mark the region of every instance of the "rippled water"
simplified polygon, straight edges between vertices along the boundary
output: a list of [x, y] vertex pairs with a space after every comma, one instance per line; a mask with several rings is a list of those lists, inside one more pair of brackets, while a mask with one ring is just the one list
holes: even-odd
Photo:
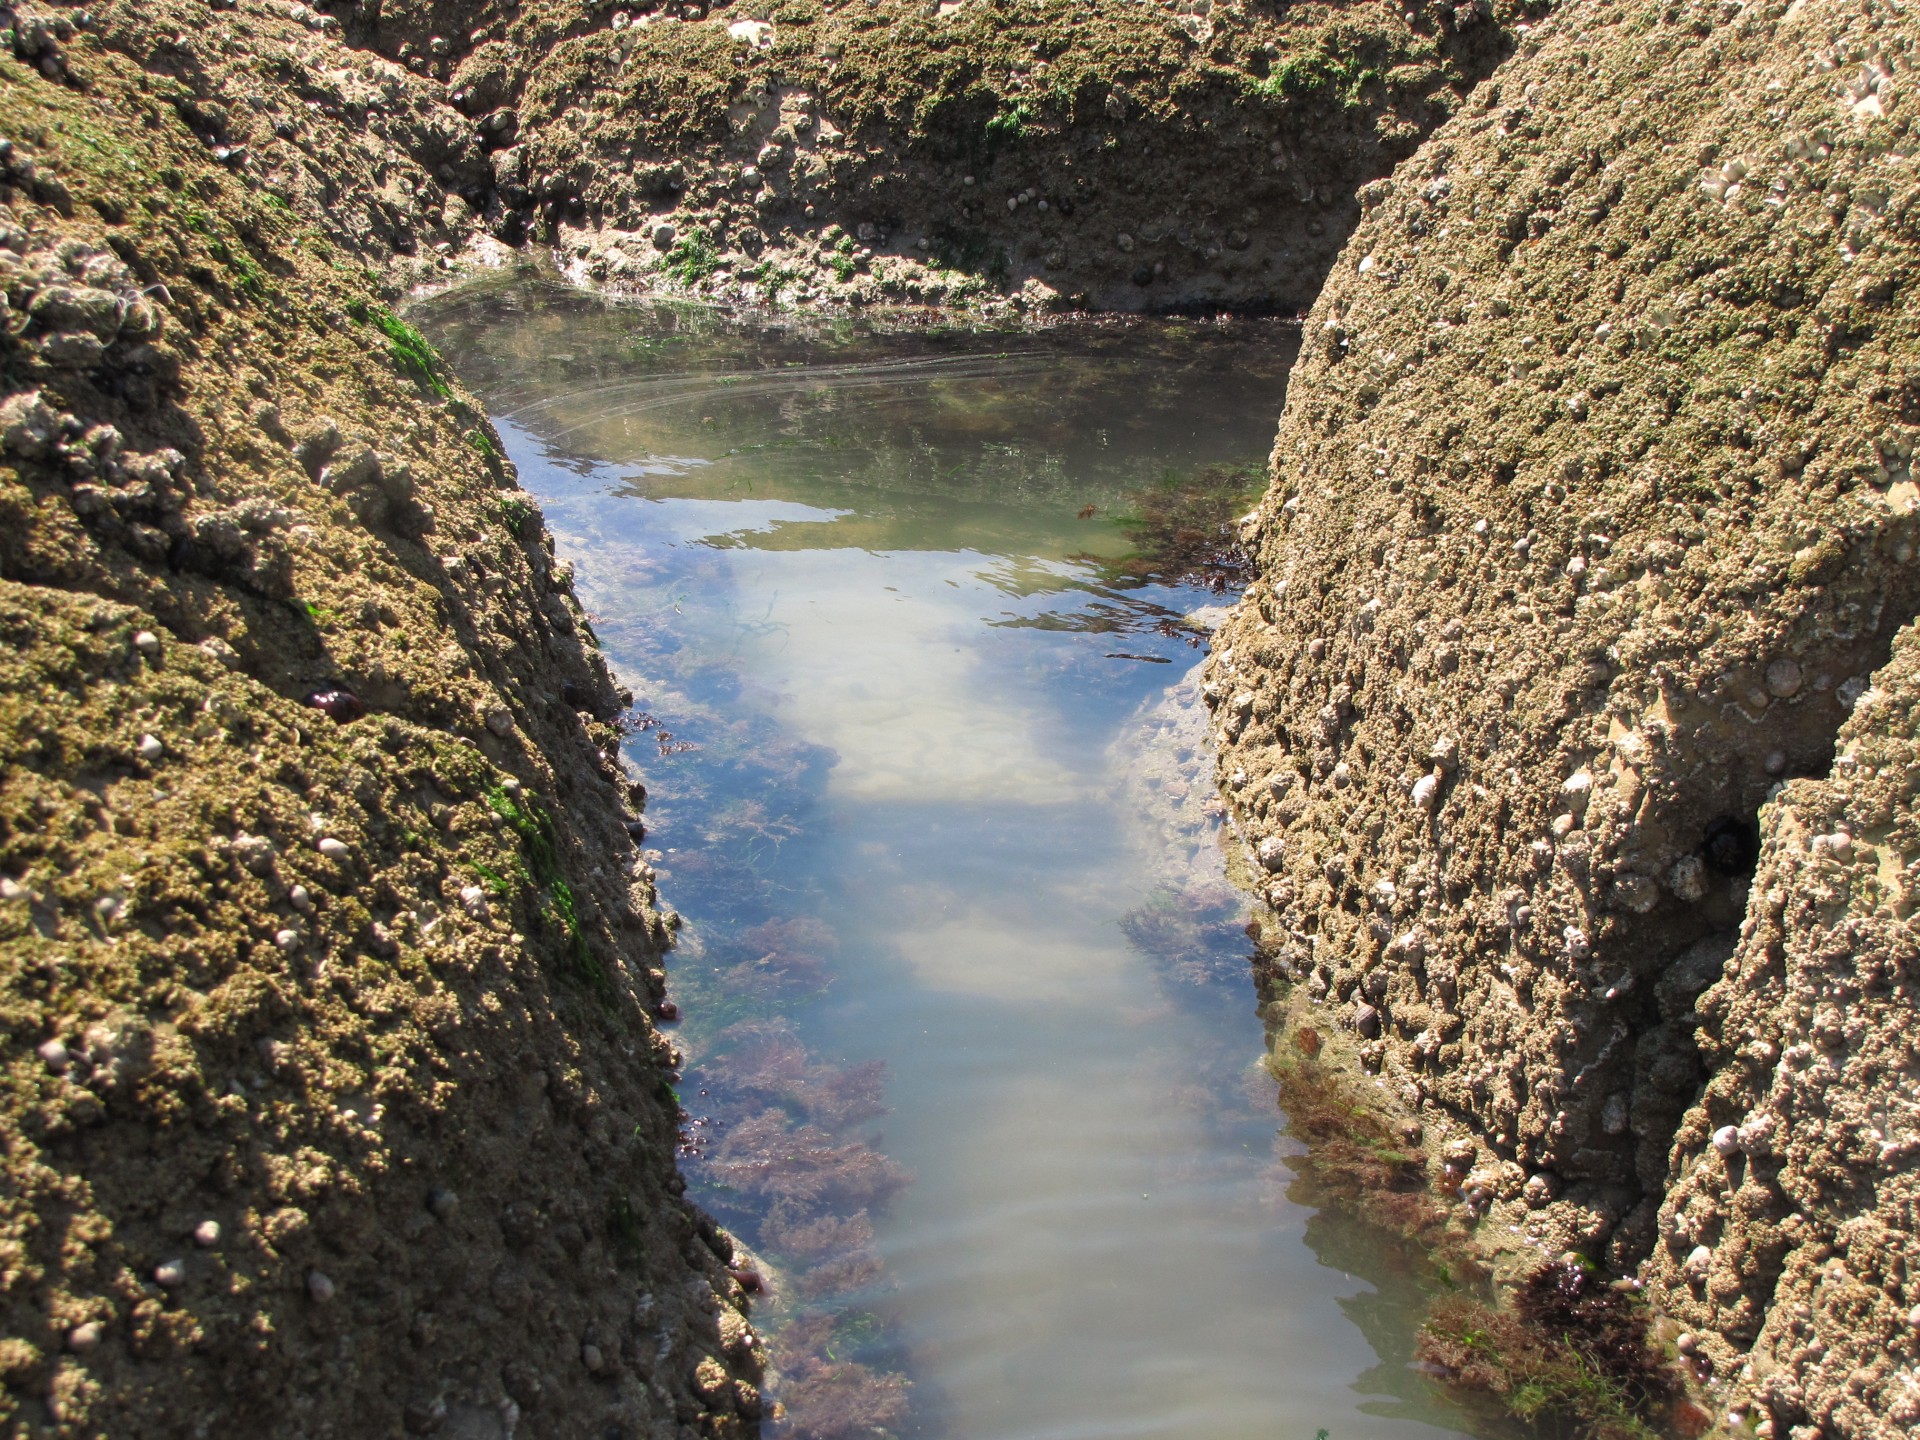
[[1220, 597], [1151, 557], [1126, 561], [1168, 495], [1249, 484], [1269, 445], [1293, 342], [1276, 327], [1162, 323], [1006, 335], [729, 319], [678, 307], [615, 307], [525, 282], [442, 298], [420, 320], [493, 409], [525, 485], [540, 498], [604, 644], [644, 713], [628, 754], [650, 788], [648, 856], [688, 924], [669, 971], [684, 1016], [686, 1164], [696, 1195], [754, 1249], [774, 1283], [756, 1315], [774, 1341], [784, 1434], [830, 1437], [884, 1433], [980, 1440], [1137, 1436], [1211, 1440], [1438, 1436], [1462, 1423], [1409, 1364], [1416, 1297], [1369, 1236], [1295, 1202], [1247, 964], [1243, 901], [1225, 881], [1192, 668], [1201, 651], [1183, 618]]

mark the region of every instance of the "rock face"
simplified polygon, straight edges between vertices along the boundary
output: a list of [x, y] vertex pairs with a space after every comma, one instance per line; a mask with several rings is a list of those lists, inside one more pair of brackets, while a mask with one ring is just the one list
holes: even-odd
[[1914, 736], [1910, 621], [1920, 607], [1915, 306], [1914, 25], [1887, 7], [1799, 3], [1741, 6], [1567, 3], [1392, 178], [1361, 192], [1367, 212], [1312, 314], [1273, 454], [1273, 488], [1249, 525], [1264, 571], [1218, 642], [1206, 684], [1236, 816], [1274, 916], [1277, 963], [1355, 1036], [1361, 1061], [1431, 1127], [1466, 1134], [1494, 1182], [1483, 1232], [1578, 1244], [1623, 1271], [1643, 1266], [1657, 1303], [1702, 1333], [1702, 1360], [1760, 1396], [1776, 1435], [1905, 1434], [1914, 1418], [1920, 1253], [1912, 1209], [1920, 1140], [1911, 1106]]
[[1353, 192], [1405, 156], [1509, 50], [1511, 28], [1529, 8], [1506, 0], [1404, 8], [1340, 3], [1277, 7], [1238, 0], [880, 0], [836, 7], [815, 2], [611, 5], [551, 0], [448, 16], [446, 6], [402, 2], [355, 9], [343, 37], [444, 84], [445, 105], [464, 120], [460, 146], [429, 164], [461, 226], [519, 245], [529, 234], [555, 243], [572, 273], [600, 284], [806, 301], [932, 301], [1018, 295], [1023, 303], [1131, 310], [1224, 304], [1287, 307], [1307, 304], [1358, 214]]
[[[201, 8], [180, 6], [137, 31], [129, 12], [12, 17], [0, 67], [0, 919], [0, 1430], [19, 1435], [277, 1435], [748, 1434], [759, 1414], [759, 1358], [725, 1237], [679, 1197], [671, 1046], [652, 1024], [671, 927], [633, 844], [612, 716], [622, 704], [534, 508], [499, 457], [497, 437], [350, 261], [392, 240], [361, 227], [363, 190], [328, 213], [270, 201], [236, 172], [191, 56], [238, 53]], [[254, 18], [269, 68], [321, 35], [290, 7]], [[321, 150], [352, 148], [323, 115], [301, 134]], [[262, 102], [300, 111], [298, 94], [278, 89]]]

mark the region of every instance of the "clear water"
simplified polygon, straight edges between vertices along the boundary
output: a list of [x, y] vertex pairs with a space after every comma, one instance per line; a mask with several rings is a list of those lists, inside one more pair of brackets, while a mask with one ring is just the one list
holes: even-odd
[[777, 1432], [822, 1438], [881, 1433], [977, 1440], [1416, 1437], [1458, 1434], [1463, 1421], [1409, 1364], [1417, 1296], [1371, 1236], [1297, 1203], [1246, 960], [1243, 901], [1225, 880], [1192, 669], [1201, 651], [1180, 618], [1221, 598], [1203, 587], [1116, 564], [1135, 547], [1121, 521], [1166, 479], [1264, 459], [1293, 344], [1275, 327], [1159, 323], [1017, 335], [821, 327], [657, 307], [613, 307], [524, 282], [442, 299], [421, 320], [494, 411], [524, 484], [540, 498], [602, 641], [645, 715], [628, 753], [650, 788], [648, 855], [687, 928], [670, 966], [687, 1063], [685, 1163], [697, 1197], [753, 1247], [774, 1285], [756, 1311], [779, 1360]]

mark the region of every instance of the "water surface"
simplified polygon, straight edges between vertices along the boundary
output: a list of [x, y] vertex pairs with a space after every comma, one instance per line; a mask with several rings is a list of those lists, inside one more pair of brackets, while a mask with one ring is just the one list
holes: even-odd
[[1225, 881], [1193, 670], [1200, 640], [1186, 618], [1221, 596], [1138, 551], [1141, 515], [1195, 476], [1228, 493], [1255, 474], [1269, 445], [1294, 341], [1278, 326], [1164, 322], [1003, 335], [722, 317], [689, 308], [613, 306], [523, 282], [442, 299], [422, 321], [493, 410], [524, 484], [539, 497], [601, 640], [642, 712], [628, 755], [650, 789], [648, 857], [688, 925], [669, 969], [688, 1058], [684, 1157], [695, 1196], [756, 1250], [775, 1283], [756, 1315], [773, 1340], [785, 1434], [1006, 1440], [1441, 1437], [1463, 1423], [1409, 1363], [1417, 1297], [1368, 1236], [1295, 1202], [1246, 959], [1244, 900]]

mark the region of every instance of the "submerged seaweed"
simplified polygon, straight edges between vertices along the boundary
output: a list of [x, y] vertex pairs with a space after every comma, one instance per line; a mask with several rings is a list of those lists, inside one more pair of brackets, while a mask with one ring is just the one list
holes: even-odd
[[1252, 560], [1241, 540], [1237, 520], [1263, 493], [1266, 478], [1263, 464], [1213, 464], [1184, 475], [1168, 471], [1156, 485], [1134, 492], [1118, 521], [1134, 548], [1131, 554], [1106, 566], [1116, 581], [1202, 587], [1216, 594], [1238, 593], [1252, 576]]
[[1504, 1306], [1463, 1293], [1436, 1300], [1420, 1338], [1420, 1356], [1458, 1386], [1494, 1396], [1510, 1414], [1555, 1432], [1602, 1440], [1652, 1440], [1680, 1388], [1649, 1340], [1647, 1309], [1637, 1296], [1611, 1288], [1587, 1263], [1573, 1256], [1547, 1264], [1528, 1277]]
[[1368, 1103], [1336, 1069], [1319, 1061], [1322, 1040], [1303, 1025], [1292, 1032], [1292, 1054], [1277, 1050], [1270, 1067], [1282, 1083], [1281, 1102], [1292, 1132], [1307, 1148], [1291, 1162], [1311, 1201], [1337, 1208], [1377, 1228], [1387, 1246], [1404, 1246], [1432, 1298], [1418, 1341], [1418, 1356], [1430, 1371], [1460, 1392], [1490, 1398], [1503, 1413], [1545, 1434], [1576, 1440], [1653, 1440], [1682, 1388], [1650, 1341], [1648, 1312], [1636, 1294], [1611, 1288], [1583, 1257], [1573, 1255], [1545, 1264], [1506, 1294], [1491, 1282], [1466, 1236], [1448, 1224], [1449, 1208], [1431, 1185], [1415, 1126], [1402, 1132]]

